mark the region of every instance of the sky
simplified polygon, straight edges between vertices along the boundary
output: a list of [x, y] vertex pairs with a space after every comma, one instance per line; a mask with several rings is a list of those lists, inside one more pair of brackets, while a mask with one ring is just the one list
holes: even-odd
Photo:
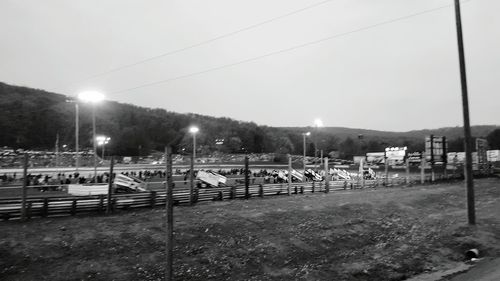
[[[460, 79], [453, 0], [246, 0], [151, 0], [147, 1], [131, 0], [0, 0], [0, 82], [37, 88], [72, 96], [86, 90], [101, 91], [108, 100], [183, 113], [194, 113], [254, 122], [261, 125], [278, 126], [312, 126], [315, 118], [321, 118], [325, 126], [331, 126], [398, 131], [463, 125]], [[469, 90], [471, 125], [500, 124], [498, 110], [500, 103], [500, 19], [500, 0], [471, 0], [462, 2], [462, 19]]]

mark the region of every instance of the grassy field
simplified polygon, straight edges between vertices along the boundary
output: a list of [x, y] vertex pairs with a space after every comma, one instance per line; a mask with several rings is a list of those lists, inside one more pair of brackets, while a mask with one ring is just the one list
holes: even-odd
[[[226, 201], [174, 208], [175, 230], [174, 269], [175, 280], [402, 280], [421, 273], [451, 268], [464, 260], [464, 252], [471, 248], [478, 248], [484, 256], [500, 257], [500, 179], [482, 179], [476, 181], [476, 192], [478, 224], [474, 227], [466, 225], [465, 190], [462, 183], [433, 185], [404, 188], [350, 190], [325, 194], [314, 194], [258, 199]], [[164, 208], [134, 212], [123, 212], [108, 216], [38, 219], [26, 223], [14, 222], [0, 222], [0, 280], [164, 280]]]

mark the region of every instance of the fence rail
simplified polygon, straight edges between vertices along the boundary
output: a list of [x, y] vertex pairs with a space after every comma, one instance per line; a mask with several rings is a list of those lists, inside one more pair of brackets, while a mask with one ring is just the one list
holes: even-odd
[[[105, 213], [109, 204], [112, 211], [142, 208], [152, 208], [166, 205], [166, 190], [126, 194], [113, 194], [109, 203], [106, 195], [69, 197], [47, 197], [43, 198], [29, 197], [26, 202], [26, 215], [27, 219], [39, 217], [69, 216], [84, 213]], [[384, 179], [366, 180], [346, 180], [330, 181], [327, 189], [324, 182], [290, 183], [290, 189], [288, 183], [249, 185], [248, 192], [248, 197], [259, 197], [332, 191], [365, 187], [367, 188], [381, 186], [391, 187], [406, 184], [416, 184], [421, 182], [419, 175], [408, 178], [404, 177]], [[245, 186], [195, 189], [193, 202], [219, 201], [243, 198], [248, 198]], [[0, 198], [0, 220], [21, 219], [21, 198]], [[175, 189], [172, 197], [175, 205], [190, 203], [189, 188]], [[429, 176], [426, 180], [430, 180]]]

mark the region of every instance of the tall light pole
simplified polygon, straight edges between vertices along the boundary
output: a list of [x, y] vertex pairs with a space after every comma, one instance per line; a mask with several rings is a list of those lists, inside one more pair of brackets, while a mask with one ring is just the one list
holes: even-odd
[[105, 149], [105, 145], [108, 144], [111, 138], [106, 136], [98, 136], [96, 137], [97, 145], [102, 146], [102, 157], [101, 157], [104, 162]]
[[191, 159], [190, 174], [190, 204], [194, 203], [193, 202], [194, 181], [194, 163], [196, 155], [196, 133], [200, 132], [199, 131], [199, 128], [195, 126], [191, 126], [189, 129], [189, 131], [193, 136], [193, 150]]
[[455, 11], [456, 19], [457, 37], [459, 56], [460, 73], [463, 110], [464, 127], [465, 149], [465, 154], [466, 158], [465, 165], [465, 172], [467, 195], [468, 223], [472, 225], [475, 225], [475, 207], [474, 188], [472, 166], [472, 145], [470, 123], [468, 101], [468, 93], [467, 86], [466, 69], [464, 52], [462, 28], [461, 21], [460, 2], [459, 0], [455, 0]]
[[67, 99], [66, 102], [75, 104], [75, 154], [76, 152], [75, 161], [75, 169], [77, 173], [79, 170], [79, 107], [78, 100], [72, 99]]
[[317, 146], [318, 138], [319, 128], [322, 127], [323, 127], [323, 123], [321, 119], [317, 118], [314, 121], [315, 133], [314, 140], [315, 154], [314, 152], [315, 162], [315, 170], [316, 168], [316, 159], [318, 150]]
[[303, 137], [303, 176], [302, 181], [305, 182], [306, 177], [305, 179], [306, 163], [306, 138], [308, 135], [309, 137], [311, 133], [309, 132], [306, 133], [302, 133]]
[[75, 165], [76, 171], [78, 174], [79, 166], [79, 106], [77, 101], [74, 101], [75, 105], [75, 154], [76, 152]]
[[93, 131], [92, 138], [93, 147], [94, 159], [94, 182], [98, 181], [97, 180], [97, 162], [96, 135], [95, 108], [95, 104], [103, 100], [104, 99], [104, 95], [102, 93], [94, 91], [85, 91], [87, 92], [83, 92], [78, 95], [79, 99], [85, 102], [88, 102], [92, 104], [92, 127]]

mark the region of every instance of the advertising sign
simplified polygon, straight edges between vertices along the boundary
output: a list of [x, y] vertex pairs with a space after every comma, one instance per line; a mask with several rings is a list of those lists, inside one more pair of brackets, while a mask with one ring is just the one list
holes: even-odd
[[390, 147], [385, 149], [385, 155], [387, 158], [388, 164], [392, 166], [395, 165], [404, 165], [404, 163], [406, 155], [407, 147]]
[[496, 162], [500, 161], [500, 150], [488, 150], [487, 153], [487, 160], [490, 162]]
[[425, 159], [432, 164], [445, 164], [447, 160], [447, 144], [446, 137], [440, 136], [435, 136], [431, 135], [425, 138]]
[[486, 139], [477, 138], [476, 140], [476, 144], [477, 156], [479, 167], [482, 170], [487, 170], [488, 168], [487, 151], [488, 143]]
[[408, 153], [407, 158], [410, 164], [411, 163], [421, 163], [422, 155], [422, 153], [420, 152], [411, 152], [413, 153]]

